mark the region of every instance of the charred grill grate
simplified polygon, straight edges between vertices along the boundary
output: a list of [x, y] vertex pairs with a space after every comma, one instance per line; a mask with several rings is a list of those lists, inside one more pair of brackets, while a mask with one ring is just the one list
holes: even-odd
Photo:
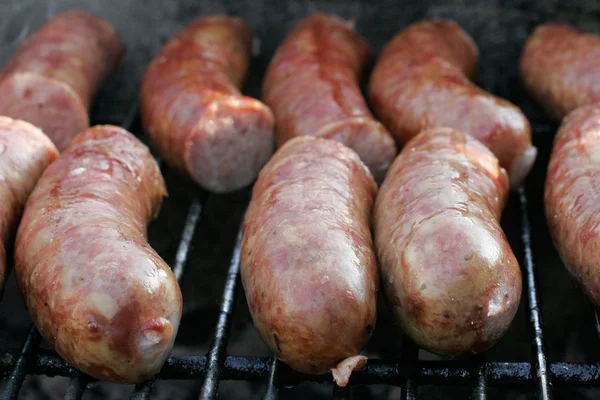
[[[600, 363], [548, 362], [543, 339], [543, 328], [531, 240], [531, 230], [526, 191], [522, 186], [518, 191], [523, 252], [520, 257], [524, 278], [531, 334], [532, 362], [486, 362], [484, 354], [468, 360], [418, 361], [418, 348], [406, 339], [402, 356], [398, 361], [370, 359], [366, 367], [353, 375], [350, 385], [386, 384], [400, 386], [402, 399], [411, 400], [418, 399], [418, 385], [471, 385], [471, 399], [483, 400], [487, 398], [487, 387], [512, 387], [536, 391], [538, 398], [548, 400], [553, 398], [552, 391], [553, 385], [564, 387], [600, 386]], [[136, 385], [131, 399], [150, 399], [155, 379], [204, 379], [199, 395], [200, 400], [215, 399], [220, 380], [264, 381], [268, 383], [264, 396], [267, 400], [279, 399], [281, 385], [294, 385], [303, 382], [332, 382], [331, 376], [309, 376], [293, 371], [273, 357], [247, 357], [227, 356], [226, 351], [239, 278], [241, 229], [237, 236], [226, 279], [218, 317], [208, 353], [203, 356], [171, 356], [159, 374], [149, 381]], [[40, 349], [41, 337], [32, 325], [20, 349], [0, 351], [0, 376], [7, 378], [0, 399], [16, 399], [27, 374], [70, 376], [69, 384], [64, 398], [70, 400], [81, 399], [88, 385], [93, 379], [76, 370], [54, 352]], [[191, 241], [201, 216], [206, 196], [201, 196], [191, 202], [177, 251], [173, 268], [179, 280], [187, 261]], [[333, 388], [332, 399], [349, 399], [352, 388]], [[138, 108], [134, 108], [122, 125], [127, 128], [132, 126], [136, 118]], [[600, 323], [596, 314], [596, 328], [600, 336]]]
[[[517, 201], [510, 212], [519, 213], [522, 252], [518, 254], [524, 278], [524, 300], [528, 313], [532, 362], [504, 362], [486, 361], [485, 354], [467, 360], [419, 361], [418, 348], [411, 342], [405, 339], [401, 358], [387, 360], [369, 359], [365, 368], [353, 374], [349, 387], [343, 389], [332, 386], [332, 399], [347, 399], [351, 397], [352, 386], [380, 384], [401, 387], [401, 399], [412, 400], [417, 399], [419, 385], [459, 385], [469, 387], [472, 399], [483, 400], [487, 398], [488, 387], [516, 388], [535, 392], [540, 400], [553, 400], [553, 387], [577, 387], [600, 386], [600, 363], [557, 362], [549, 363], [544, 344], [544, 334], [537, 279], [531, 240], [532, 230], [526, 187], [520, 187], [516, 193]], [[226, 354], [233, 317], [233, 309], [239, 287], [239, 270], [241, 231], [238, 231], [222, 295], [219, 312], [208, 353], [204, 355], [171, 356], [156, 377], [135, 386], [131, 399], [150, 399], [154, 382], [158, 379], [189, 380], [203, 380], [198, 396], [201, 400], [216, 399], [220, 381], [227, 380], [262, 381], [267, 383], [263, 399], [274, 400], [279, 398], [283, 387], [304, 382], [332, 383], [331, 376], [310, 376], [293, 371], [274, 357], [243, 357]], [[95, 380], [76, 370], [54, 352], [40, 348], [41, 337], [33, 326], [29, 330], [20, 349], [0, 350], [0, 375], [5, 381], [0, 394], [0, 399], [16, 399], [27, 374], [70, 377], [65, 399], [82, 399], [88, 385]], [[182, 276], [196, 228], [201, 220], [207, 195], [202, 193], [190, 203], [172, 268], [178, 280]], [[130, 129], [137, 120], [138, 109], [135, 105], [121, 125]], [[534, 132], [546, 134], [555, 127], [547, 124], [533, 125]], [[596, 313], [595, 325], [600, 337], [600, 321]]]

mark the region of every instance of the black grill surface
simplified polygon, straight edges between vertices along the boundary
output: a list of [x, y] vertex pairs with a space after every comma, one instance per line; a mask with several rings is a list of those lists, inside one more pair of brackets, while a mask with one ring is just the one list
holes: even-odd
[[[535, 0], [417, 2], [390, 0], [341, 1], [199, 0], [161, 1], [27, 0], [37, 6], [46, 4], [48, 17], [65, 8], [82, 8], [112, 20], [127, 44], [127, 54], [121, 66], [102, 87], [91, 110], [92, 123], [110, 123], [120, 125], [143, 137], [137, 111], [137, 90], [146, 65], [169, 37], [196, 17], [213, 13], [225, 13], [242, 17], [254, 28], [258, 41], [246, 93], [259, 98], [262, 77], [268, 61], [290, 27], [310, 11], [330, 12], [356, 20], [357, 30], [370, 41], [375, 55], [399, 29], [423, 17], [445, 17], [455, 19], [473, 36], [481, 51], [479, 85], [520, 105], [532, 123], [534, 142], [540, 153], [535, 166], [525, 185], [512, 193], [501, 224], [522, 266], [524, 285], [521, 305], [509, 332], [488, 353], [467, 359], [445, 359], [418, 349], [397, 331], [384, 304], [380, 301], [378, 325], [366, 350], [370, 360], [364, 369], [355, 373], [347, 389], [333, 388], [331, 376], [309, 376], [297, 373], [273, 358], [252, 325], [239, 280], [239, 226], [250, 195], [249, 189], [229, 195], [208, 195], [161, 163], [169, 191], [159, 218], [149, 228], [150, 243], [174, 269], [184, 294], [184, 316], [173, 353], [158, 376], [134, 387], [97, 382], [72, 368], [45, 344], [31, 324], [11, 275], [0, 309], [0, 399], [150, 399], [323, 399], [440, 399], [457, 398], [490, 399], [593, 399], [600, 395], [600, 324], [591, 304], [568, 275], [551, 242], [543, 214], [543, 183], [556, 125], [550, 122], [520, 87], [517, 66], [521, 47], [534, 26], [545, 21], [563, 21], [600, 34], [600, 2], [579, 0], [567, 2]], [[10, 11], [0, 7], [2, 18], [8, 18]]]

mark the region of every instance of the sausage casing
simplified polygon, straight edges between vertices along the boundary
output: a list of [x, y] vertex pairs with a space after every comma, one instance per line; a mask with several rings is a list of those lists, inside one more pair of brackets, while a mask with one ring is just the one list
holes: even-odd
[[123, 52], [123, 45], [112, 25], [106, 20], [82, 11], [70, 10], [61, 13], [51, 20], [30, 36], [9, 60], [1, 72], [0, 93], [0, 114], [27, 121], [41, 128], [53, 141], [61, 152], [66, 147], [73, 136], [89, 126], [88, 108], [94, 95], [102, 81], [120, 59]]
[[143, 79], [140, 94], [141, 114], [145, 129], [158, 153], [172, 165], [192, 178], [203, 187], [214, 192], [229, 192], [245, 186], [252, 182], [274, 151], [274, 139], [273, 130], [274, 118], [270, 109], [258, 100], [242, 95], [240, 91], [248, 71], [252, 41], [252, 31], [241, 19], [227, 16], [201, 17], [174, 36], [151, 63]]
[[371, 210], [377, 188], [372, 177], [355, 152], [337, 141], [307, 137], [298, 137], [289, 141], [278, 150], [259, 175], [244, 222], [241, 259], [241, 274], [249, 307], [255, 324], [262, 338], [281, 359], [294, 369], [310, 374], [321, 374], [333, 369], [334, 377], [340, 386], [346, 385], [351, 371], [364, 363], [365, 358], [358, 355], [370, 336], [376, 322], [376, 296], [378, 288], [378, 276], [370, 229]]
[[596, 304], [600, 305], [600, 272], [599, 268], [600, 242], [598, 238], [600, 223], [600, 204], [597, 199], [600, 191], [600, 106], [596, 104], [579, 107], [565, 117], [555, 138], [546, 179], [544, 205], [550, 232], [561, 256], [569, 271], [580, 283], [587, 294]]
[[317, 13], [302, 20], [293, 28], [277, 51], [267, 70], [263, 88], [264, 99], [273, 110], [277, 120], [276, 129], [277, 141], [279, 145], [296, 136], [312, 136], [337, 140], [356, 151], [378, 181], [383, 178], [396, 153], [394, 141], [383, 125], [374, 119], [359, 88], [359, 82], [369, 59], [369, 48], [365, 39], [353, 31], [349, 22], [333, 16]]
[[126, 130], [113, 126], [106, 125], [92, 127], [77, 135], [58, 160], [46, 169], [29, 198], [17, 233], [15, 251], [15, 272], [18, 283], [33, 321], [40, 332], [62, 357], [87, 374], [98, 379], [129, 383], [138, 382], [158, 372], [172, 348], [182, 312], [182, 300], [179, 287], [170, 268], [146, 242], [146, 225], [157, 213], [166, 190], [159, 168], [145, 146]]
[[508, 194], [508, 182], [506, 172], [498, 164], [497, 158], [482, 144], [472, 137], [449, 128], [434, 128], [423, 132], [409, 142], [394, 162], [380, 189], [374, 211], [375, 242], [380, 262], [384, 293], [397, 321], [407, 335], [423, 348], [442, 355], [457, 355], [484, 351], [499, 339], [509, 327], [518, 307], [521, 291], [521, 275], [518, 263], [498, 222]]
[[548, 114], [556, 120], [560, 120], [577, 107], [600, 101], [600, 70], [597, 65], [600, 58], [600, 36], [582, 31], [573, 27], [555, 23], [548, 23], [537, 27], [527, 41], [523, 49], [520, 60], [521, 75], [525, 86], [529, 92], [546, 110]]
[[12, 240], [23, 208], [28, 197], [45, 168], [58, 157], [57, 149], [47, 136], [38, 128], [27, 122], [1, 116], [0, 121], [0, 182], [0, 240], [0, 295], [3, 290], [6, 277], [6, 247]]
[[369, 97], [376, 114], [395, 137], [400, 146], [426, 128], [449, 127], [473, 136], [489, 147], [509, 173], [511, 186], [518, 185], [528, 174], [536, 157], [536, 149], [532, 146], [529, 122], [519, 108], [511, 103], [482, 90], [469, 80], [476, 75], [477, 50], [473, 41], [456, 23], [446, 20], [426, 20], [411, 25], [397, 34], [384, 48], [376, 63], [370, 80]]

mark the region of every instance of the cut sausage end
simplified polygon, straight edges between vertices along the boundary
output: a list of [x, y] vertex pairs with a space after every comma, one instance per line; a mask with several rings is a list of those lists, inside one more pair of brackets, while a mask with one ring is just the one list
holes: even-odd
[[17, 73], [9, 76], [0, 83], [0, 115], [4, 115], [29, 122], [38, 127], [53, 141], [59, 150], [64, 150], [75, 135], [89, 126], [89, 119], [87, 110], [74, 90], [66, 84], [57, 80], [30, 73]]
[[515, 188], [519, 186], [524, 180], [528, 175], [533, 166], [537, 156], [537, 151], [536, 147], [530, 146], [521, 155], [521, 156], [514, 161], [510, 171], [509, 172], [509, 176], [510, 184], [511, 188]]
[[188, 173], [199, 185], [215, 193], [224, 193], [234, 191], [246, 186], [252, 182], [273, 153], [274, 149], [274, 136], [273, 132], [274, 118], [269, 108], [259, 101], [248, 97], [232, 96], [212, 103], [186, 141], [184, 157], [185, 165]]
[[364, 367], [367, 361], [367, 357], [362, 355], [357, 355], [348, 358], [340, 362], [336, 367], [331, 369], [333, 379], [337, 385], [341, 387], [345, 387], [348, 383], [351, 375], [353, 371], [358, 370]]
[[397, 149], [393, 138], [381, 123], [370, 119], [362, 118], [357, 118], [353, 120], [346, 120], [327, 125], [320, 129], [315, 136], [338, 141], [353, 149], [369, 169], [377, 182], [381, 182], [397, 153]]

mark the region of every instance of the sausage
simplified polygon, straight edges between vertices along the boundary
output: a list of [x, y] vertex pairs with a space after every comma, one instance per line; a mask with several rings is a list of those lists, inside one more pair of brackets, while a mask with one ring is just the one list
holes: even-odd
[[600, 306], [600, 276], [598, 272], [598, 262], [600, 251], [600, 243], [597, 239], [600, 223], [600, 205], [597, 200], [600, 188], [600, 104], [578, 107], [565, 117], [555, 138], [546, 180], [544, 198], [545, 211], [551, 235], [562, 259], [570, 272], [577, 280], [594, 303]]
[[334, 16], [316, 13], [300, 21], [287, 36], [270, 63], [265, 76], [263, 91], [265, 102], [272, 108], [276, 118], [276, 135], [278, 146], [296, 136], [312, 136], [337, 140], [354, 149], [377, 179], [382, 180], [397, 151], [392, 137], [382, 124], [375, 120], [368, 108], [359, 88], [359, 81], [369, 60], [369, 46], [365, 39], [353, 31], [351, 23]]
[[370, 217], [377, 186], [371, 175], [356, 153], [337, 141], [303, 136], [290, 140], [280, 148], [258, 176], [244, 221], [241, 254], [241, 276], [252, 318], [262, 338], [280, 359], [296, 370], [311, 374], [324, 374], [331, 370], [338, 385], [345, 387], [352, 371], [362, 366], [367, 359], [359, 354], [375, 327], [378, 275], [370, 228]]
[[600, 101], [600, 71], [597, 66], [600, 58], [600, 36], [582, 31], [573, 27], [555, 23], [547, 23], [537, 27], [525, 43], [520, 60], [520, 72], [525, 87], [535, 100], [543, 106], [550, 117], [560, 120], [576, 108], [580, 106]]
[[0, 116], [0, 179], [2, 183], [0, 188], [0, 296], [2, 295], [7, 274], [7, 262], [6, 249], [11, 243], [24, 205], [36, 182], [46, 167], [58, 157], [58, 152], [55, 146], [43, 132], [27, 122]]
[[384, 294], [397, 322], [411, 339], [424, 349], [438, 354], [450, 356], [481, 352], [492, 346], [507, 330], [519, 305], [522, 281], [518, 263], [500, 226], [499, 221], [509, 191], [507, 175], [495, 156], [482, 144], [472, 137], [449, 128], [433, 128], [423, 132], [408, 142], [405, 148], [393, 163], [381, 187], [374, 209], [375, 244], [380, 262]]
[[240, 91], [248, 71], [252, 40], [252, 31], [241, 19], [227, 16], [201, 17], [177, 34], [152, 61], [142, 81], [140, 99], [142, 121], [155, 149], [166, 161], [186, 174], [203, 187], [216, 193], [231, 192], [251, 183], [274, 151], [273, 125], [274, 118], [270, 109], [258, 100], [242, 95]]
[[89, 128], [76, 136], [58, 160], [46, 169], [27, 202], [17, 234], [15, 248], [15, 275], [33, 322], [50, 345], [71, 364], [94, 378], [124, 383], [135, 383], [148, 378], [158, 372], [171, 350], [178, 328], [182, 310], [182, 298], [178, 284], [169, 267], [147, 243], [146, 224], [157, 214], [166, 191], [159, 168], [145, 146], [126, 130], [113, 126], [105, 125]]
[[490, 149], [498, 158], [502, 166], [508, 170], [511, 185], [516, 186], [526, 177], [534, 162], [537, 152], [531, 143], [530, 123], [518, 107], [479, 88], [468, 79], [475, 77], [478, 53], [474, 42], [455, 22], [447, 20], [425, 20], [411, 25], [400, 32], [384, 47], [376, 63], [369, 83], [369, 97], [376, 114], [392, 133], [401, 146], [424, 129], [436, 127], [450, 127], [474, 136]]
[[9, 60], [0, 73], [0, 114], [25, 120], [41, 128], [52, 140], [61, 151], [65, 149], [73, 136], [89, 126], [88, 109], [94, 94], [105, 77], [121, 58], [123, 51], [123, 46], [115, 30], [108, 21], [82, 11], [71, 10], [63, 12], [48, 22], [39, 30], [27, 39]]

